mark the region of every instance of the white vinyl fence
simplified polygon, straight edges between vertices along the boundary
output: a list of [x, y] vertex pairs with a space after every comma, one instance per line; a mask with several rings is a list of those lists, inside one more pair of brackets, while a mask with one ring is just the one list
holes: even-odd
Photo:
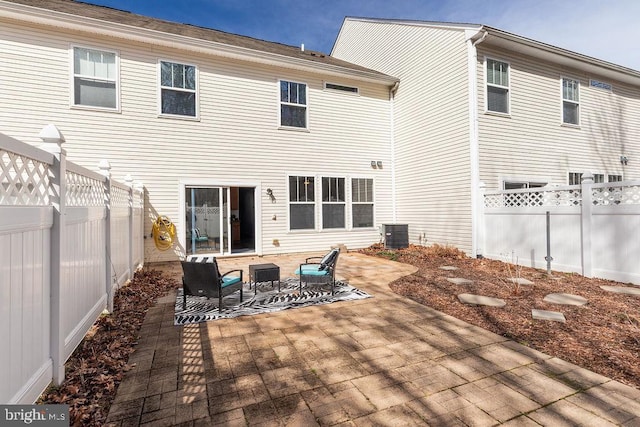
[[587, 277], [595, 277], [631, 283], [640, 284], [640, 191], [640, 181], [628, 181], [594, 184], [590, 174], [584, 174], [582, 185], [535, 188], [524, 190], [509, 190], [485, 194], [481, 219], [479, 243], [483, 256], [540, 268], [547, 268], [547, 236], [546, 213], [549, 212], [551, 270], [577, 272]]
[[55, 127], [49, 124], [40, 134], [44, 142], [41, 149], [0, 134], [0, 337], [4, 349], [0, 353], [0, 403], [33, 403], [50, 382], [59, 383], [64, 379], [64, 364], [104, 309], [113, 310], [113, 292], [132, 277], [135, 269], [143, 264], [143, 191], [141, 186], [133, 187], [131, 180], [125, 186], [110, 179], [108, 162], [101, 164], [102, 173], [97, 173], [66, 161], [66, 154], [61, 144], [64, 140]]

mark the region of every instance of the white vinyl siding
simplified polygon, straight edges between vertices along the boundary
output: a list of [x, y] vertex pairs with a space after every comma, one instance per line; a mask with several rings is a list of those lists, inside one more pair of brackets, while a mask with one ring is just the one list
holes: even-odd
[[197, 86], [197, 67], [194, 65], [190, 65], [166, 61], [159, 61], [160, 106], [160, 115], [197, 117], [197, 101], [198, 97]]
[[486, 111], [507, 114], [510, 112], [509, 105], [510, 92], [509, 75], [509, 63], [488, 58], [486, 60]]
[[[631, 160], [631, 155], [640, 157], [640, 149], [634, 141], [640, 140], [640, 88], [610, 79], [606, 79], [616, 90], [610, 91], [588, 86], [589, 78], [594, 77], [583, 71], [572, 69], [526, 56], [519, 52], [512, 52], [482, 44], [478, 44], [478, 58], [488, 57], [501, 58], [510, 63], [510, 83], [513, 90], [510, 100], [510, 120], [491, 114], [480, 114], [478, 118], [480, 169], [480, 180], [485, 183], [488, 191], [502, 189], [502, 177], [525, 177], [554, 185], [567, 185], [569, 172], [591, 171], [619, 175], [624, 167], [624, 179], [640, 179], [640, 165], [621, 165], [621, 152]], [[580, 126], [561, 126], [562, 105], [561, 84], [562, 76], [567, 76], [579, 82]], [[481, 112], [486, 103], [484, 86], [486, 78], [482, 75], [485, 68], [484, 60], [480, 58], [477, 62], [478, 108]]]
[[564, 124], [579, 125], [580, 121], [579, 89], [580, 87], [579, 81], [572, 79], [562, 78], [562, 121]]
[[[20, 79], [2, 80], [3, 90], [13, 95], [0, 105], [3, 133], [35, 145], [42, 143], [37, 134], [46, 123], [52, 122], [63, 132], [69, 160], [95, 171], [101, 159], [110, 161], [112, 177], [120, 181], [128, 174], [146, 186], [147, 208], [167, 216], [176, 224], [178, 236], [185, 236], [184, 206], [179, 203], [180, 181], [197, 186], [236, 184], [256, 187], [256, 249], [264, 254], [322, 251], [339, 241], [350, 248], [364, 248], [379, 240], [378, 224], [392, 221], [392, 167], [372, 171], [369, 156], [391, 166], [389, 89], [387, 84], [355, 80], [347, 76], [325, 75], [160, 46], [151, 46], [122, 38], [102, 37], [93, 34], [40, 28], [0, 19], [0, 56], [21, 72]], [[342, 229], [320, 231], [319, 203], [316, 212], [316, 230], [289, 232], [288, 175], [316, 176], [376, 175], [375, 198], [382, 201], [376, 210], [377, 225], [351, 233]], [[70, 44], [119, 52], [121, 114], [104, 110], [69, 109]], [[199, 101], [198, 106], [199, 121], [159, 119], [159, 59], [182, 64], [197, 64]], [[314, 132], [283, 132], [278, 129], [279, 92], [278, 79], [283, 77], [307, 84], [307, 98]], [[159, 252], [150, 238], [145, 240], [145, 257], [153, 262], [175, 259], [173, 251]], [[325, 80], [360, 88], [360, 96], [348, 96], [323, 89]], [[145, 227], [148, 236], [152, 221], [146, 220]], [[265, 191], [272, 189], [273, 199]]]
[[90, 107], [117, 110], [119, 105], [118, 100], [118, 54], [114, 51], [109, 51], [84, 47], [72, 46], [72, 55], [73, 82], [72, 87], [72, 104], [75, 106]]
[[[469, 145], [469, 114], [467, 50], [464, 31], [454, 29], [369, 21], [365, 19], [346, 18], [332, 53], [335, 57], [383, 72], [400, 79], [400, 84], [394, 96], [393, 112], [396, 200], [396, 222], [409, 224], [409, 239], [412, 244], [428, 244], [438, 243], [452, 245], [471, 253], [472, 240], [471, 219], [471, 173]], [[380, 182], [375, 176], [375, 225], [385, 222], [377, 213], [387, 203], [379, 198]], [[368, 152], [367, 160], [380, 160], [372, 152]], [[383, 171], [391, 170], [391, 162], [384, 161]], [[341, 96], [340, 101], [357, 98]]]

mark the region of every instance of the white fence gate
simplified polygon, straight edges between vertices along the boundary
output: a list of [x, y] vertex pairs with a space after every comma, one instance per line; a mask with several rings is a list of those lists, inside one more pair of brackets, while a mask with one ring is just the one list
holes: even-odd
[[546, 268], [547, 243], [546, 236], [546, 211], [550, 217], [550, 254], [553, 259], [551, 266], [553, 270], [580, 273], [587, 277], [595, 277], [640, 284], [640, 191], [640, 181], [629, 181], [594, 184], [591, 175], [584, 173], [582, 185], [535, 188], [524, 190], [511, 190], [484, 194], [484, 213], [481, 217], [484, 223], [480, 225], [481, 234], [479, 240], [483, 256], [510, 261], [517, 257], [520, 264], [538, 268]]
[[64, 379], [64, 364], [103, 310], [113, 308], [113, 291], [130, 279], [137, 267], [143, 265], [143, 187], [133, 188], [131, 180], [125, 185], [110, 180], [108, 163], [101, 165], [102, 175], [66, 161], [66, 153], [61, 145], [64, 140], [54, 126], [50, 125], [41, 131], [43, 150], [0, 134], [0, 336], [4, 350], [0, 352], [0, 403], [33, 403], [51, 381], [58, 383]]

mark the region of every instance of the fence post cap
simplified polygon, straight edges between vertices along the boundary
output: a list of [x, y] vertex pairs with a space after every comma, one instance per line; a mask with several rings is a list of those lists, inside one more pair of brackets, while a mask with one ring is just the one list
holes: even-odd
[[130, 187], [133, 187], [133, 177], [129, 174], [127, 174], [124, 178], [125, 184]]
[[111, 165], [109, 161], [105, 159], [102, 159], [98, 164], [99, 169], [102, 170], [109, 170], [111, 169]]
[[584, 183], [589, 184], [594, 182], [594, 175], [590, 172], [584, 172], [582, 175], [582, 177], [581, 182]]
[[65, 138], [56, 126], [52, 124], [49, 124], [43, 127], [38, 136], [46, 143], [53, 143], [60, 144], [65, 142]]

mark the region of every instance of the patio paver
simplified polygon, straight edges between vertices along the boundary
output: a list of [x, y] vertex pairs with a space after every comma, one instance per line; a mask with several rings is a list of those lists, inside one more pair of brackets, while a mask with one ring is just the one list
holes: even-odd
[[[557, 425], [640, 425], [640, 391], [534, 350], [400, 296], [390, 290], [387, 283], [416, 270], [411, 266], [354, 253], [343, 253], [336, 273], [375, 298], [344, 302], [184, 326], [173, 326], [174, 294], [162, 299], [147, 313], [135, 352], [129, 358], [135, 365], [121, 382], [106, 425], [270, 425], [497, 425], [525, 426], [546, 423]], [[220, 259], [221, 268], [226, 270], [259, 262], [272, 262], [280, 266], [282, 277], [291, 276], [301, 259], [314, 254]], [[181, 272], [178, 262], [158, 266], [179, 279]]]

